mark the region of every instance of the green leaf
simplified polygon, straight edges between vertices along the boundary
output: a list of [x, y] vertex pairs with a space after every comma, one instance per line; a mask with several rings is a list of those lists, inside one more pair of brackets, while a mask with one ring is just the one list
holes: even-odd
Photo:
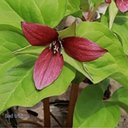
[[[0, 58], [0, 100], [0, 113], [12, 106], [33, 106], [44, 98], [51, 96], [59, 95], [63, 93], [67, 88], [72, 80], [74, 79], [75, 75], [75, 70], [71, 69], [65, 65], [60, 76], [59, 77], [55, 82], [48, 87], [44, 89], [41, 91], [37, 91], [34, 85], [33, 78], [32, 73], [33, 75], [33, 66], [36, 60], [37, 56], [37, 55], [34, 49], [42, 51], [41, 48], [29, 46], [28, 43], [23, 36], [15, 32], [9, 31], [0, 31], [0, 50], [2, 54]], [[25, 54], [21, 54], [20, 52], [24, 52], [23, 51], [27, 52]], [[34, 54], [29, 54], [32, 53]]]
[[123, 108], [128, 112], [128, 88], [122, 87], [118, 89], [113, 93], [113, 94], [111, 98], [108, 100], [111, 102], [118, 105]]
[[110, 128], [115, 128], [117, 126], [120, 116], [120, 111], [118, 106], [114, 105], [111, 104], [104, 101], [103, 100], [103, 92], [101, 88], [97, 85], [91, 86], [89, 86], [83, 90], [78, 98], [75, 109], [74, 118], [74, 127], [81, 128], [86, 128], [84, 127], [91, 128], [96, 128], [94, 127], [101, 128], [105, 127]]
[[[112, 74], [117, 70], [117, 66], [115, 61], [113, 57], [112, 57], [110, 53], [106, 53], [105, 55], [94, 61], [83, 63], [84, 69], [85, 70], [90, 74], [90, 77], [88, 77], [89, 79], [95, 83], [96, 83], [102, 80]], [[105, 35], [111, 35], [109, 36], [113, 35], [109, 32], [107, 32], [108, 30], [103, 26], [99, 23], [94, 23], [84, 22], [82, 23], [81, 24], [77, 26], [76, 31], [76, 35], [82, 37], [86, 38], [93, 41], [94, 42], [95, 42], [105, 48], [108, 49], [108, 45], [105, 44], [109, 42], [109, 45], [113, 44], [112, 43], [108, 36]], [[104, 44], [105, 46], [102, 45]], [[105, 47], [106, 45], [107, 47]]]
[[65, 15], [68, 16], [66, 15], [72, 14], [80, 10], [80, 0], [67, 0], [67, 7]]
[[79, 0], [75, 1], [75, 2], [72, 0], [35, 0], [27, 0], [29, 1], [23, 0], [1, 0], [0, 3], [0, 18], [1, 16], [0, 24], [5, 24], [13, 26], [17, 28], [20, 28], [21, 24], [20, 26], [21, 21], [35, 22], [38, 23], [46, 24], [52, 27], [53, 27], [57, 26], [62, 19], [66, 16], [75, 12], [79, 10], [79, 4], [80, 4]]
[[87, 73], [88, 71], [89, 77], [88, 77], [93, 83], [97, 83], [103, 80], [111, 75], [117, 71], [117, 66], [115, 61], [112, 56], [108, 53], [107, 53], [102, 57], [101, 57], [94, 61], [90, 62], [83, 63], [84, 69]]
[[82, 23], [76, 27], [76, 35], [79, 36], [89, 39], [98, 44], [102, 47], [107, 49], [108, 51], [108, 53], [94, 61], [83, 63], [84, 67], [85, 70], [90, 74], [91, 78], [89, 78], [92, 82], [96, 83], [103, 80], [104, 79], [113, 74], [121, 73], [119, 74], [122, 74], [115, 79], [119, 81], [119, 77], [123, 76], [123, 81], [125, 81], [124, 85], [127, 86], [128, 78], [128, 70], [127, 66], [128, 62], [127, 56], [124, 53], [121, 44], [116, 36], [105, 26], [100, 23], [96, 23], [84, 22]]
[[58, 25], [58, 24], [64, 17], [66, 12], [67, 6], [67, 0], [53, 0], [55, 1], [51, 0], [35, 0], [35, 2], [36, 2], [39, 9], [43, 17], [45, 24], [49, 25], [50, 26], [54, 26]]
[[126, 14], [118, 14], [115, 19], [112, 29], [113, 32], [115, 32], [122, 43], [124, 51], [128, 56], [128, 35], [127, 37], [128, 34], [128, 30], [127, 32], [128, 28], [128, 15]]
[[20, 28], [20, 23], [23, 19], [14, 11], [13, 10], [8, 4], [5, 0], [0, 0], [0, 18], [1, 16], [0, 24], [6, 24], [11, 25], [15, 27]]

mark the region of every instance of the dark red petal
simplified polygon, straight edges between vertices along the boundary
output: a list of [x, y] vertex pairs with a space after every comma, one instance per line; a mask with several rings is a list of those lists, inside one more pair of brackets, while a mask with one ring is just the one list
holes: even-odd
[[60, 74], [62, 70], [64, 64], [63, 57], [60, 53], [53, 54], [52, 50], [48, 48], [46, 48], [40, 55], [35, 64], [34, 69], [34, 80], [36, 88], [39, 90], [44, 89], [42, 88], [46, 87], [56, 80]]
[[128, 0], [115, 0], [116, 4], [118, 8], [121, 12], [125, 12], [128, 11]]
[[58, 33], [53, 29], [47, 26], [35, 23], [22, 22], [22, 30], [24, 35], [31, 45], [39, 46], [43, 45], [42, 46], [50, 44], [50, 43], [58, 38]]
[[67, 54], [74, 58], [74, 59], [78, 60], [82, 62], [91, 61], [96, 59], [103, 55], [103, 54], [107, 52], [108, 51], [102, 48], [96, 44], [84, 38], [78, 37], [66, 37], [68, 38], [64, 38], [63, 41], [63, 46]]
[[106, 3], [111, 3], [111, 0], [105, 0]]

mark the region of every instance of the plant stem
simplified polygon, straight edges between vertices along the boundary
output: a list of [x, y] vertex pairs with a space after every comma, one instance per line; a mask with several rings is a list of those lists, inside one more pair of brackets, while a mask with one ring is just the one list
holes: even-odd
[[70, 98], [68, 110], [67, 118], [66, 123], [66, 127], [70, 128], [71, 126], [72, 128], [73, 120], [73, 116], [75, 105], [77, 99], [79, 86], [78, 84], [73, 84], [71, 88]]
[[47, 127], [49, 128], [51, 126], [50, 117], [50, 109], [49, 98], [45, 98], [43, 101], [44, 111], [44, 127], [48, 128]]

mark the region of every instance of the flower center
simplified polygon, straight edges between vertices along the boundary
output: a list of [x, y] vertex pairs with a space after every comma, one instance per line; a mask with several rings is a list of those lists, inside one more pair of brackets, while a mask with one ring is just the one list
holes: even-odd
[[62, 45], [62, 41], [58, 39], [59, 40], [53, 41], [49, 46], [49, 50], [50, 48], [53, 52], [53, 54], [55, 54], [59, 52], [61, 55], [62, 53], [63, 46]]

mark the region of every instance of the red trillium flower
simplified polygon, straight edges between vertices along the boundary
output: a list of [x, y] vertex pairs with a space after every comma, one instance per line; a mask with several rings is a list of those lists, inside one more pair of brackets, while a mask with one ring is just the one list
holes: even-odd
[[61, 39], [60, 40], [57, 31], [47, 26], [34, 23], [22, 22], [22, 27], [23, 33], [24, 35], [31, 45], [36, 46], [47, 46], [49, 47], [45, 48], [39, 56], [36, 62], [34, 67], [34, 71], [33, 76], [36, 88], [39, 90], [44, 89], [42, 88], [46, 87], [56, 80], [60, 74], [62, 70], [64, 63], [62, 52], [62, 49], [64, 49], [67, 54], [73, 58], [79, 61], [84, 62], [91, 61], [96, 59], [103, 55], [103, 54], [107, 52], [107, 50], [102, 48], [96, 44], [92, 42], [91, 41], [81, 37], [68, 37]]
[[[128, 11], [128, 0], [115, 0], [115, 2], [118, 8], [121, 12], [125, 12]], [[105, 0], [107, 4], [108, 3], [111, 3], [111, 0]]]

